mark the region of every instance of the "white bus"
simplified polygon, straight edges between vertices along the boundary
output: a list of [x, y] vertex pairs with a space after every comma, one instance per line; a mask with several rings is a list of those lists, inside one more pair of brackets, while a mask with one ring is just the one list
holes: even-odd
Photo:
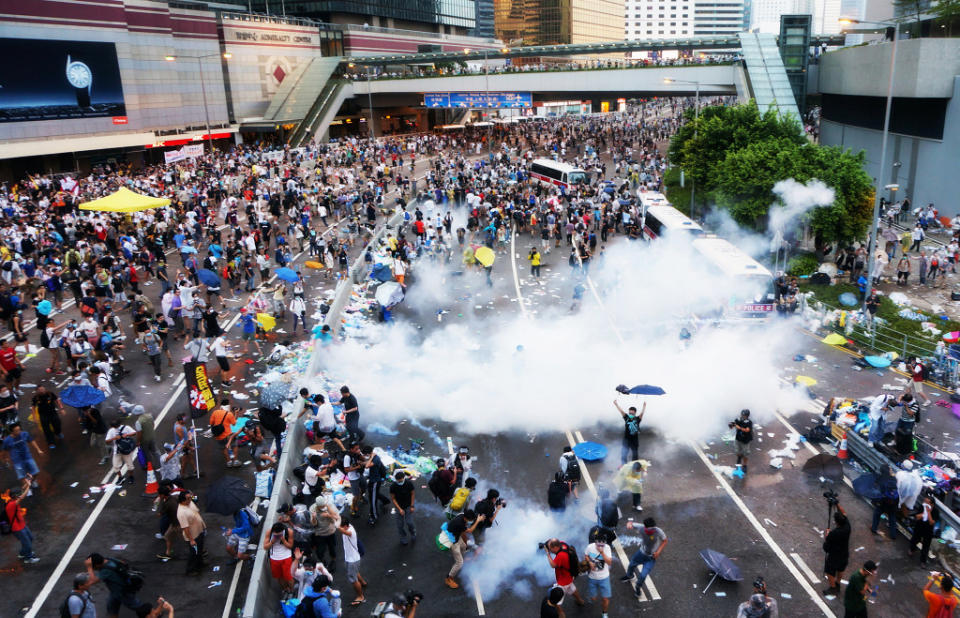
[[[668, 203], [664, 198], [662, 203], [666, 205], [651, 205], [647, 206], [645, 202], [640, 202], [644, 206], [642, 210], [643, 232], [644, 237], [651, 240], [667, 235], [682, 235], [691, 240], [705, 235], [702, 227]], [[647, 196], [662, 196], [662, 194], [654, 193], [646, 193], [640, 198], [643, 199]], [[658, 203], [653, 199], [647, 198], [652, 203]]]
[[767, 268], [726, 240], [718, 237], [703, 237], [693, 241], [693, 246], [704, 259], [709, 269], [728, 282], [733, 293], [725, 299], [726, 304], [725, 315], [732, 318], [769, 318], [775, 311], [774, 283], [772, 274]]
[[531, 178], [566, 188], [570, 188], [573, 185], [589, 182], [589, 173], [566, 163], [558, 162], [549, 159], [541, 158], [532, 161], [529, 171]]

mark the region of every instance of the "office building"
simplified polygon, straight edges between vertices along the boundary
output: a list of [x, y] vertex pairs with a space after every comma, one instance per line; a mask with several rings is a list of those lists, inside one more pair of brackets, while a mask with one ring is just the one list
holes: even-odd
[[304, 17], [330, 23], [365, 25], [369, 27], [381, 27], [435, 32], [449, 34], [470, 34], [476, 26], [477, 0], [433, 0], [428, 2], [417, 0], [252, 0], [249, 4], [254, 11], [277, 15], [282, 12], [287, 16]]
[[[752, 0], [750, 30], [755, 32], [775, 34], [780, 32], [780, 18], [784, 15], [811, 15], [812, 32], [818, 34], [838, 34], [841, 29], [840, 18], [844, 15], [857, 18], [861, 11], [860, 6], [866, 5], [860, 0]], [[845, 7], [851, 11], [847, 13]]]
[[495, 29], [497, 37], [509, 45], [545, 45], [613, 41], [622, 41], [624, 37], [624, 0], [568, 0], [561, 2], [554, 0], [494, 0]]
[[689, 37], [693, 35], [694, 27], [694, 7], [697, 0], [627, 0], [625, 10], [625, 39], [630, 40], [639, 40]]
[[473, 36], [484, 38], [495, 38], [494, 7], [494, 0], [475, 0], [476, 4], [476, 24], [473, 32]]
[[[733, 36], [743, 31], [745, 4], [745, 0], [699, 0], [694, 3], [694, 16], [693, 35], [698, 37], [703, 36]], [[777, 24], [779, 30], [779, 20]]]

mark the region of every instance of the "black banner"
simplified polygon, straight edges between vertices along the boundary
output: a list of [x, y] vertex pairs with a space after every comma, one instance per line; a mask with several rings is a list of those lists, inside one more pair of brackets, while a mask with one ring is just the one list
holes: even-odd
[[215, 408], [216, 402], [207, 375], [205, 364], [197, 362], [189, 362], [184, 364], [187, 396], [192, 418], [198, 418]]
[[0, 56], [6, 60], [0, 66], [0, 123], [113, 116], [122, 118], [126, 113], [116, 47], [114, 43], [0, 38]]

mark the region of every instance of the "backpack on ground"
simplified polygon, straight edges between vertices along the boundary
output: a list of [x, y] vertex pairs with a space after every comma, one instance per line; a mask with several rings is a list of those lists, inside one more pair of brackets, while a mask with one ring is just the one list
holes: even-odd
[[466, 506], [466, 505], [471, 494], [471, 490], [465, 487], [460, 487], [455, 492], [449, 503], [449, 509], [454, 512], [462, 512]]
[[70, 598], [76, 597], [80, 598], [83, 604], [79, 614], [82, 618], [88, 603], [87, 598], [71, 591], [67, 598], [63, 601], [59, 609], [61, 618], [72, 618], [73, 614], [70, 612], [69, 605]]
[[579, 482], [582, 477], [582, 473], [579, 461], [576, 455], [564, 455], [566, 462], [566, 469], [564, 479], [569, 482]]
[[551, 508], [558, 509], [564, 508], [566, 504], [566, 497], [569, 492], [567, 485], [561, 481], [551, 481], [551, 482], [548, 488], [548, 504]]

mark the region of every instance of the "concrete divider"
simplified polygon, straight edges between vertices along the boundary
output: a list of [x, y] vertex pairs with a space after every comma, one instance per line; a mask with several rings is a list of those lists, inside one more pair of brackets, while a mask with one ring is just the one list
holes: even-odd
[[[260, 536], [257, 540], [257, 548], [262, 548], [264, 538], [276, 521], [278, 505], [292, 500], [292, 491], [285, 481], [291, 477], [293, 468], [300, 464], [301, 454], [308, 442], [303, 424], [294, 421], [288, 423], [286, 441], [280, 458], [267, 512], [263, 518]], [[278, 614], [281, 595], [280, 587], [271, 576], [268, 552], [258, 549], [253, 565], [242, 612], [242, 618], [255, 618], [272, 617]], [[402, 213], [394, 215], [383, 225], [378, 228], [349, 272], [348, 278], [341, 279], [336, 288], [334, 297], [323, 323], [338, 335], [341, 329], [341, 316], [348, 303], [353, 292], [353, 282], [363, 281], [368, 274], [368, 267], [362, 257], [368, 248], [375, 248], [379, 240], [397, 227], [402, 220]], [[318, 374], [323, 364], [322, 345], [315, 345], [306, 372], [296, 382], [297, 389]], [[298, 416], [304, 404], [299, 398], [292, 418]]]

